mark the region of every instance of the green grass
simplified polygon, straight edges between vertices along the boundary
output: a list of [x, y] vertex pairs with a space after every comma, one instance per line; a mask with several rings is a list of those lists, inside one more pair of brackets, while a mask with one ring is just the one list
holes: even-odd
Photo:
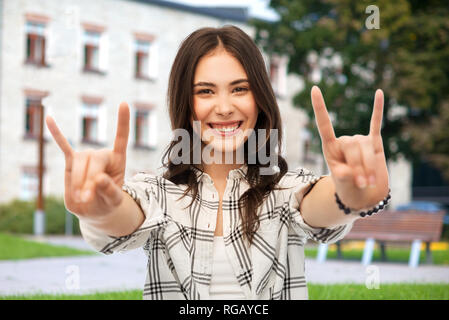
[[0, 233], [0, 260], [15, 260], [35, 258], [54, 257], [72, 256], [89, 255], [95, 255], [96, 253], [92, 251], [85, 251], [63, 246], [59, 246], [36, 242], [28, 240], [15, 236], [3, 233]]
[[449, 300], [449, 284], [410, 284], [400, 283], [398, 284], [380, 284], [379, 289], [368, 289], [364, 284], [341, 284], [327, 285], [309, 284], [309, 299], [312, 300]]
[[[401, 283], [399, 284], [381, 284], [379, 289], [367, 289], [365, 285], [361, 284], [336, 284], [332, 285], [308, 284], [310, 300], [449, 300], [449, 284], [409, 284]], [[0, 300], [142, 300], [142, 290], [130, 290], [132, 291], [96, 293], [83, 295], [51, 295], [47, 294], [27, 295], [5, 296], [0, 296]]]
[[[387, 262], [399, 262], [408, 263], [410, 255], [410, 248], [388, 248], [387, 246], [386, 250]], [[433, 264], [436, 265], [449, 265], [449, 250], [433, 250], [432, 252]], [[356, 260], [361, 261], [363, 250], [359, 249], [353, 249], [349, 250], [342, 250], [343, 260]], [[318, 249], [314, 248], [306, 248], [305, 253], [306, 257], [312, 258], [316, 258]], [[337, 259], [337, 250], [333, 248], [329, 247], [327, 254], [327, 259]], [[381, 252], [379, 248], [375, 248], [373, 255], [373, 262], [381, 261]], [[426, 261], [425, 250], [421, 250], [420, 255], [420, 263], [425, 263]]]

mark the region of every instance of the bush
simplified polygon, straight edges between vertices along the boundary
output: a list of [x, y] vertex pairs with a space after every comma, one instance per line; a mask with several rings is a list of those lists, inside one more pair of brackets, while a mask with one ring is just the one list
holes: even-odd
[[[22, 234], [33, 234], [33, 218], [36, 207], [36, 201], [32, 201], [16, 200], [18, 199], [0, 205], [0, 232], [4, 232]], [[57, 198], [53, 196], [45, 197], [44, 203], [45, 221], [45, 234], [65, 234], [65, 221], [66, 211], [63, 199]], [[72, 215], [73, 219], [73, 235], [80, 235], [79, 222], [76, 216]]]

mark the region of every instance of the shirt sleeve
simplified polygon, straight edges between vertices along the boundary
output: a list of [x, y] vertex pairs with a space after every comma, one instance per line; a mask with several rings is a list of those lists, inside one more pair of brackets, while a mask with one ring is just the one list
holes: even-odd
[[289, 188], [288, 195], [288, 203], [290, 211], [290, 218], [291, 226], [297, 234], [306, 238], [322, 243], [333, 243], [343, 238], [351, 229], [353, 225], [353, 222], [331, 228], [318, 228], [308, 225], [304, 220], [299, 208], [302, 200], [312, 189], [318, 181], [327, 175], [316, 176], [309, 170], [302, 168], [298, 168], [287, 173], [286, 172], [285, 183]]
[[142, 225], [135, 231], [129, 235], [118, 237], [108, 235], [105, 233], [80, 220], [80, 229], [84, 240], [96, 250], [102, 253], [107, 254], [129, 250], [144, 246], [153, 231], [163, 226], [166, 222], [166, 216], [160, 208], [156, 200], [151, 181], [155, 178], [152, 174], [138, 173], [123, 184], [122, 189], [132, 197], [140, 207], [145, 215], [145, 219]]

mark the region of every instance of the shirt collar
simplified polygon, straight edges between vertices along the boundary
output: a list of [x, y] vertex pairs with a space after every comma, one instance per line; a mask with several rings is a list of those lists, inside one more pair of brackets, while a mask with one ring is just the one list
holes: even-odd
[[[229, 171], [227, 179], [231, 179], [234, 180], [238, 179], [245, 178], [248, 170], [248, 168], [247, 164], [244, 164], [240, 167]], [[206, 173], [193, 165], [191, 167], [195, 174], [196, 174], [197, 180], [197, 181], [201, 181], [203, 179], [210, 181], [208, 182], [213, 182], [210, 176]]]

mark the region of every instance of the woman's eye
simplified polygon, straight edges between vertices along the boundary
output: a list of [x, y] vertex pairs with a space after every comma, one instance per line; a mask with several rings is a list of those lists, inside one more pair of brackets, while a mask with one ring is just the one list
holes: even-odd
[[248, 91], [248, 88], [242, 87], [238, 87], [233, 90], [236, 90], [237, 92], [241, 92]]
[[201, 91], [200, 89], [197, 93], [197, 94], [201, 94], [205, 93], [206, 94], [211, 92], [211, 90], [209, 89], [202, 89]]

